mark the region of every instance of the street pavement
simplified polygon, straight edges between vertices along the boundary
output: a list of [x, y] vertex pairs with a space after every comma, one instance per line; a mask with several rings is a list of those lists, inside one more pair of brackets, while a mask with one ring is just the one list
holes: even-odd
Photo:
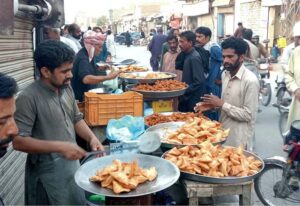
[[[277, 75], [281, 73], [280, 65], [274, 65], [274, 69], [271, 72], [270, 82], [272, 86], [272, 99], [270, 105], [266, 107], [262, 105], [260, 105], [261, 112], [257, 114], [257, 119], [255, 127], [255, 143], [254, 152], [263, 158], [274, 156], [285, 156], [285, 154], [282, 150], [283, 141], [280, 134], [278, 125], [279, 119], [279, 111], [271, 105], [274, 103], [276, 94], [274, 88], [275, 90], [275, 80]], [[134, 59], [138, 61], [140, 65], [146, 66], [150, 68], [149, 60], [151, 55], [146, 47], [134, 46], [129, 47], [123, 46], [117, 44], [116, 48], [117, 50], [117, 59], [121, 60], [129, 58]], [[219, 197], [214, 199], [215, 205], [238, 205], [238, 201], [237, 197]], [[261, 205], [261, 204], [254, 193], [254, 204], [257, 205]]]

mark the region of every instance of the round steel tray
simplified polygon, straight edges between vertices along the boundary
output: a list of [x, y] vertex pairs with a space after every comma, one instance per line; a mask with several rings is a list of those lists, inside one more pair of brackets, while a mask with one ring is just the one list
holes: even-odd
[[187, 88], [181, 90], [169, 91], [143, 91], [134, 89], [132, 88], [136, 86], [134, 85], [127, 85], [126, 87], [128, 90], [135, 91], [139, 93], [143, 94], [143, 98], [149, 100], [154, 100], [165, 99], [177, 97], [182, 96], [185, 92]]
[[[152, 84], [156, 82], [158, 80], [163, 80], [172, 79], [176, 78], [177, 75], [172, 73], [166, 72], [131, 72], [130, 74], [136, 75], [138, 77], [136, 78], [129, 78], [123, 77], [119, 75], [119, 78], [123, 80], [128, 83], [132, 84], [143, 83]], [[161, 78], [149, 79], [143, 78], [150, 73], [163, 73], [168, 75], [168, 77]]]
[[[141, 196], [157, 192], [169, 187], [175, 183], [179, 178], [180, 172], [177, 166], [169, 161], [162, 158], [148, 155], [137, 154], [129, 153], [124, 154], [118, 154], [106, 156], [101, 158], [97, 158], [88, 162], [84, 164], [76, 171], [75, 176], [75, 181], [77, 185], [86, 191], [96, 194], [112, 197], [130, 197]], [[137, 160], [140, 167], [145, 168], [149, 168], [153, 166], [156, 168], [158, 174], [155, 180], [146, 182], [142, 184], [138, 185], [136, 189], [132, 191], [127, 193], [115, 194], [112, 190], [100, 187], [98, 184], [89, 181], [90, 177], [95, 175], [97, 170], [102, 169], [107, 166], [111, 164], [114, 159], [118, 159], [124, 162], [131, 162]]]
[[[262, 162], [262, 166], [260, 170], [255, 174], [250, 176], [240, 177], [231, 176], [227, 177], [216, 177], [206, 176], [198, 174], [193, 174], [186, 172], [180, 171], [181, 173], [181, 178], [205, 183], [224, 184], [230, 184], [241, 183], [253, 180], [254, 179], [258, 176], [261, 175], [259, 174], [263, 171], [265, 164], [264, 166], [264, 161], [258, 156], [248, 151], [244, 150], [244, 153], [246, 157], [250, 156], [254, 156], [256, 160], [258, 160]], [[168, 152], [168, 151], [162, 155], [162, 157], [163, 159]]]
[[[182, 126], [186, 122], [166, 122], [168, 123], [163, 123], [152, 126], [147, 129], [146, 128], [145, 134], [148, 132], [154, 132], [158, 134], [160, 136], [161, 140], [161, 147], [170, 149], [174, 147], [182, 147], [187, 146], [187, 145], [181, 144], [174, 144], [165, 142], [162, 140], [166, 137], [166, 133], [169, 132], [173, 132]], [[224, 141], [212, 143], [213, 145], [222, 144], [226, 142], [226, 138]], [[188, 145], [189, 146], [198, 146], [196, 145]]]

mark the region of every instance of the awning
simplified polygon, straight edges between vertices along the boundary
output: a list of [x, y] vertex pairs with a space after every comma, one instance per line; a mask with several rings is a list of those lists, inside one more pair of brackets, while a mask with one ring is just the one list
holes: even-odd
[[262, 0], [261, 5], [266, 7], [273, 6], [278, 6], [282, 5], [282, 0]]
[[207, 14], [209, 14], [209, 1], [207, 0], [206, 0], [193, 4], [183, 4], [183, 15], [186, 16], [197, 16]]
[[231, 0], [214, 0], [212, 6], [213, 7], [228, 6], [229, 5]]

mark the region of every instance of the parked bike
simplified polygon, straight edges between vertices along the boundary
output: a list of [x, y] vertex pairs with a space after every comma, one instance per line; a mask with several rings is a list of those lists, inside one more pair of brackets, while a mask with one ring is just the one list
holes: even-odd
[[261, 101], [264, 106], [268, 106], [270, 103], [272, 96], [272, 92], [271, 85], [269, 81], [270, 75], [271, 62], [270, 59], [259, 59], [257, 60], [258, 66], [259, 79], [260, 87], [260, 97]]
[[279, 113], [283, 113], [284, 112], [286, 107], [289, 107], [290, 103], [291, 105], [292, 98], [290, 93], [287, 89], [285, 82], [284, 76], [282, 75], [277, 75], [275, 82], [276, 82], [277, 86], [275, 87], [276, 91], [276, 103], [273, 104], [274, 107], [278, 108]]
[[286, 136], [287, 140], [286, 144], [289, 143], [285, 150], [288, 154], [287, 158], [276, 156], [268, 158], [264, 160], [265, 167], [260, 176], [254, 180], [254, 185], [255, 191], [257, 195], [261, 202], [265, 205], [287, 205], [300, 203], [300, 192], [299, 188], [300, 170], [300, 166], [299, 162], [300, 156], [300, 120], [298, 120], [293, 122], [289, 132]]

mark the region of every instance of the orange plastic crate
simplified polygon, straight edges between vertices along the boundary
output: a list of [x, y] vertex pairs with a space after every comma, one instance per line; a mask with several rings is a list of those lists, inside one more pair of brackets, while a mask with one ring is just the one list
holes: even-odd
[[88, 125], [91, 126], [107, 125], [108, 121], [111, 119], [117, 119], [123, 117], [124, 115], [139, 116], [143, 116], [143, 95], [136, 92], [129, 91], [131, 92], [127, 92], [120, 94], [98, 94], [89, 92], [85, 93], [85, 120]]

